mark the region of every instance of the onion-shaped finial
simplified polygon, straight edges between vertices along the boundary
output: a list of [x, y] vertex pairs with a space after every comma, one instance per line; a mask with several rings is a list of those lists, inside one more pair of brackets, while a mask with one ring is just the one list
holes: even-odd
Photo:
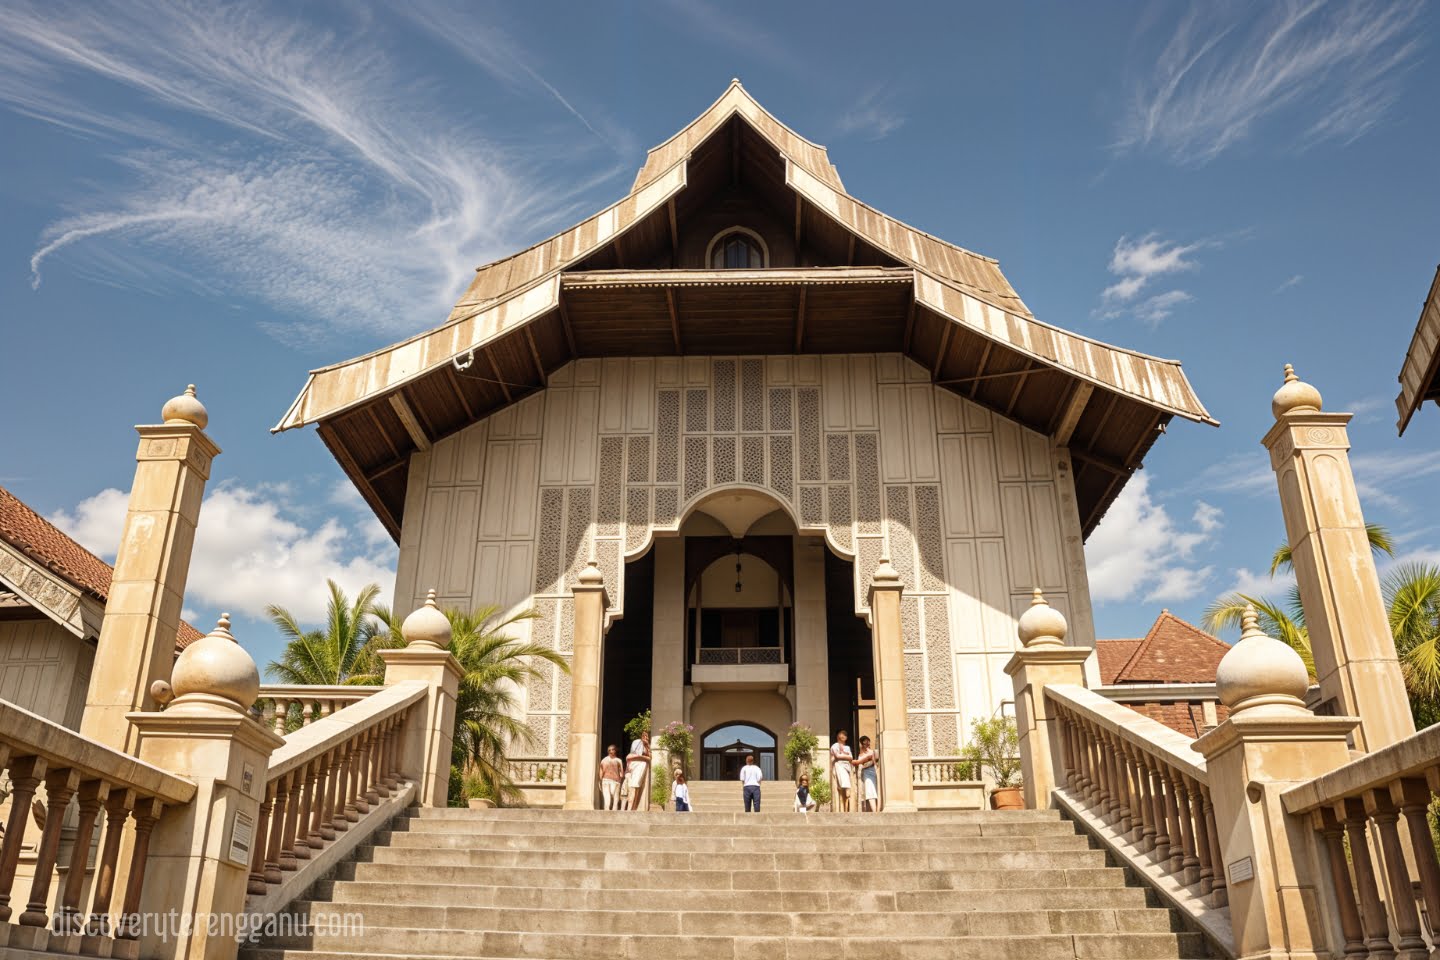
[[401, 633], [408, 646], [430, 647], [436, 649], [448, 649], [452, 638], [452, 629], [449, 620], [436, 604], [436, 592], [433, 588], [428, 591], [426, 602], [406, 617], [401, 626]]
[[1284, 368], [1285, 372], [1284, 382], [1272, 399], [1272, 412], [1277, 419], [1291, 412], [1319, 412], [1322, 408], [1322, 400], [1320, 392], [1314, 386], [1299, 379], [1292, 365], [1287, 363]]
[[260, 680], [256, 663], [230, 632], [230, 614], [223, 613], [210, 633], [186, 646], [174, 663], [170, 684], [174, 697], [168, 706], [171, 711], [182, 709], [209, 712], [218, 709], [247, 712], [259, 694]]
[[166, 424], [189, 423], [203, 430], [208, 425], [208, 413], [205, 407], [197, 398], [195, 384], [190, 384], [183, 393], [167, 401], [161, 411], [162, 419]]
[[1046, 601], [1040, 588], [1035, 587], [1031, 604], [1018, 621], [1017, 632], [1021, 643], [1026, 647], [1058, 647], [1064, 645], [1064, 639], [1068, 631], [1068, 625], [1064, 616]]
[[1217, 692], [1222, 703], [1229, 707], [1232, 715], [1250, 712], [1254, 715], [1290, 715], [1307, 713], [1304, 697], [1309, 685], [1308, 673], [1299, 654], [1286, 644], [1265, 634], [1259, 627], [1257, 614], [1253, 604], [1247, 604], [1242, 619], [1242, 637], [1221, 660], [1216, 671]]

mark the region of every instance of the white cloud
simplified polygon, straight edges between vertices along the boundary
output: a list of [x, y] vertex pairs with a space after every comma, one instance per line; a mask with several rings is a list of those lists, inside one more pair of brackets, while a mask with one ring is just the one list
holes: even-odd
[[1239, 593], [1249, 596], [1278, 598], [1284, 596], [1296, 582], [1292, 573], [1280, 572], [1273, 577], [1262, 571], [1253, 571], [1245, 566], [1234, 570], [1234, 581], [1223, 593]]
[[[228, 484], [213, 489], [203, 502], [187, 585], [187, 603], [261, 619], [269, 603], [287, 607], [302, 623], [322, 620], [327, 599], [325, 579], [334, 579], [352, 596], [367, 583], [378, 583], [388, 593], [394, 582], [395, 548], [387, 536], [382, 543], [371, 538], [363, 523], [328, 516], [315, 526], [306, 526], [296, 519], [298, 512], [281, 490]], [[129, 495], [112, 487], [79, 503], [73, 511], [58, 511], [51, 519], [63, 530], [108, 561], [114, 557], [122, 530]]]
[[1172, 313], [1175, 306], [1192, 301], [1194, 297], [1182, 290], [1173, 290], [1150, 297], [1136, 305], [1132, 311], [1137, 318], [1152, 328], [1157, 326]]
[[841, 133], [847, 135], [857, 135], [872, 141], [883, 139], [903, 126], [905, 118], [893, 105], [886, 87], [882, 84], [870, 88], [840, 117], [839, 128]]
[[1113, 317], [1127, 312], [1151, 327], [1157, 326], [1172, 313], [1175, 307], [1193, 300], [1193, 296], [1184, 290], [1174, 289], [1138, 299], [1154, 279], [1171, 274], [1193, 270], [1198, 266], [1192, 255], [1205, 247], [1220, 246], [1217, 240], [1205, 240], [1184, 244], [1164, 240], [1156, 233], [1152, 232], [1133, 240], [1128, 236], [1120, 237], [1113, 250], [1107, 270], [1119, 278], [1102, 292], [1102, 307], [1096, 311], [1100, 316]]
[[1196, 550], [1212, 541], [1222, 525], [1222, 510], [1204, 501], [1195, 501], [1188, 524], [1176, 521], [1164, 506], [1150, 496], [1148, 475], [1134, 475], [1086, 543], [1086, 554], [1092, 598], [1098, 603], [1129, 600], [1137, 597], [1146, 601], [1181, 601], [1200, 595], [1213, 573], [1213, 567], [1195, 561]]
[[[576, 201], [595, 181], [567, 174], [559, 157], [582, 155], [593, 138], [525, 156], [440, 109], [433, 75], [405, 71], [387, 55], [394, 26], [353, 11], [339, 32], [306, 22], [299, 7], [277, 16], [251, 7], [145, 0], [121, 6], [43, 6], [22, 2], [0, 6], [0, 104], [68, 129], [117, 141], [120, 181], [76, 194], [73, 209], [45, 228], [31, 260], [33, 283], [57, 254], [83, 263], [89, 251], [124, 249], [128, 259], [179, 260], [196, 276], [229, 292], [260, 299], [308, 324], [279, 331], [293, 338], [333, 328], [408, 332], [444, 315], [478, 262], [506, 253], [544, 227], [560, 226], [576, 215]], [[525, 79], [595, 132], [598, 128], [532, 68]], [[135, 106], [131, 111], [95, 109], [96, 96]], [[525, 53], [506, 40], [512, 59], [526, 61]]]
[[1275, 289], [1274, 293], [1279, 294], [1299, 285], [1304, 279], [1303, 275], [1299, 274], [1294, 274], [1282, 283]]
[[1292, 2], [1255, 4], [1196, 4], [1188, 7], [1152, 66], [1132, 86], [1129, 109], [1122, 122], [1117, 142], [1119, 151], [1152, 149], [1181, 164], [1203, 164], [1252, 134], [1262, 123], [1289, 120], [1295, 132], [1286, 139], [1304, 144], [1326, 140], [1353, 141], [1379, 122], [1398, 96], [1401, 72], [1415, 61], [1421, 42], [1417, 21], [1425, 8], [1421, 0], [1350, 0], [1346, 2]]

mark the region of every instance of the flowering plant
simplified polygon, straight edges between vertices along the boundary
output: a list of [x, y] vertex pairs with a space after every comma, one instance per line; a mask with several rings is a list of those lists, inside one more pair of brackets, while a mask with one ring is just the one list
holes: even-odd
[[690, 770], [693, 757], [694, 726], [679, 721], [672, 721], [663, 727], [658, 736], [658, 745], [673, 758], [681, 759], [681, 770]]
[[797, 773], [805, 768], [813, 758], [818, 745], [818, 738], [812, 729], [803, 723], [795, 722], [790, 725], [784, 748], [785, 759]]

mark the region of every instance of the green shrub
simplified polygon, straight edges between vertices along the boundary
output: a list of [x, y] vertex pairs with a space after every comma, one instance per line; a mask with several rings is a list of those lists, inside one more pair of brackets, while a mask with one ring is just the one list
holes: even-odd
[[996, 717], [986, 720], [978, 720], [973, 724], [970, 740], [962, 752], [966, 762], [973, 764], [976, 772], [985, 767], [990, 769], [996, 789], [1019, 786], [1021, 782], [1021, 766], [1018, 754], [1018, 733], [1014, 719], [1007, 717]]
[[831, 797], [829, 782], [824, 770], [813, 765], [810, 769], [810, 792], [817, 805], [822, 807], [830, 803]]
[[670, 758], [679, 758], [681, 762], [681, 769], [688, 774], [693, 771], [693, 759], [694, 727], [679, 721], [672, 721], [663, 728], [658, 736], [658, 746], [669, 754]]
[[651, 728], [651, 712], [648, 707], [644, 712], [627, 722], [624, 727], [624, 731], [628, 739], [632, 741], [639, 738], [642, 733], [648, 733]]
[[956, 779], [960, 781], [973, 781], [981, 779], [979, 766], [976, 760], [972, 759], [966, 759], [954, 764], [953, 770]]
[[803, 723], [791, 723], [784, 747], [784, 756], [791, 769], [795, 772], [798, 783], [798, 773], [813, 761], [818, 744], [818, 738], [812, 729]]
[[655, 808], [664, 808], [670, 799], [670, 783], [668, 777], [663, 775], [655, 775], [652, 771], [651, 804]]

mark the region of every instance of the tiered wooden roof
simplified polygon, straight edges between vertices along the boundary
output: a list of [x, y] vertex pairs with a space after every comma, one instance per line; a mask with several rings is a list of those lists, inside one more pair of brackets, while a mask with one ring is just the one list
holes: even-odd
[[1437, 272], [1425, 301], [1399, 376], [1401, 390], [1395, 401], [1399, 416], [1397, 428], [1403, 434], [1411, 418], [1428, 399], [1440, 404], [1440, 267]]
[[[443, 325], [384, 349], [314, 371], [275, 431], [317, 423], [321, 437], [387, 528], [399, 537], [410, 454], [544, 387], [550, 372], [578, 357], [799, 353], [902, 352], [931, 371], [934, 382], [1043, 433], [1072, 451], [1082, 525], [1088, 535], [1172, 416], [1214, 424], [1177, 363], [1118, 348], [1037, 321], [994, 261], [950, 244], [878, 212], [847, 194], [827, 153], [780, 123], [734, 81], [710, 109], [649, 154], [629, 195], [570, 229], [481, 269]], [[782, 228], [790, 259], [758, 270], [714, 270], [691, 254], [691, 235], [712, 220], [717, 209], [746, 208]]]

